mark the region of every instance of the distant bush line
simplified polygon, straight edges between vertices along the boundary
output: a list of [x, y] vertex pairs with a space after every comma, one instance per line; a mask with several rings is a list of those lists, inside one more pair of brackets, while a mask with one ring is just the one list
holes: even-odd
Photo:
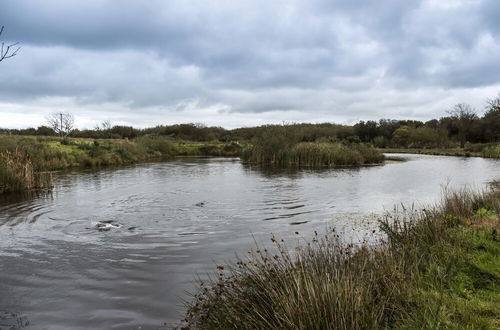
[[[204, 142], [216, 141], [220, 142], [243, 141], [250, 141], [272, 127], [285, 126], [298, 142], [314, 142], [319, 140], [361, 142], [370, 143], [380, 148], [390, 147], [417, 148], [437, 148], [464, 147], [467, 142], [475, 144], [484, 143], [500, 142], [500, 94], [497, 98], [487, 101], [486, 111], [482, 117], [477, 116], [476, 111], [466, 104], [458, 104], [449, 111], [449, 115], [424, 122], [415, 120], [402, 120], [382, 119], [378, 121], [361, 121], [354, 125], [340, 125], [332, 123], [308, 124], [268, 125], [256, 127], [247, 127], [228, 130], [221, 127], [209, 127], [199, 124], [179, 124], [167, 126], [162, 125], [150, 128], [140, 129], [129, 126], [113, 126], [108, 122], [100, 128], [92, 129], [74, 129], [69, 133], [69, 137], [78, 138], [107, 139], [133, 139], [143, 136], [165, 136], [175, 140], [180, 140]], [[0, 128], [0, 134], [43, 136], [56, 136], [57, 134], [52, 128], [41, 126], [37, 128], [15, 129]]]

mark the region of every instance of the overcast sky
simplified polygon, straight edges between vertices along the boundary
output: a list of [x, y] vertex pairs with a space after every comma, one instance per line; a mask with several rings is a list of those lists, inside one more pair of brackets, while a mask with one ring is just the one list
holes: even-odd
[[6, 26], [0, 41], [20, 43], [22, 47], [17, 56], [0, 63], [0, 127], [22, 127], [44, 125], [46, 114], [58, 111], [74, 113], [79, 128], [90, 127], [103, 120], [140, 127], [187, 122], [201, 123], [229, 128], [283, 122], [334, 122], [350, 124], [362, 120], [385, 118], [408, 118], [424, 120], [442, 116], [456, 103], [467, 101], [483, 113], [486, 98], [496, 97], [500, 91], [500, 1], [496, 0], [272, 0], [146, 0], [0, 0], [0, 25]]

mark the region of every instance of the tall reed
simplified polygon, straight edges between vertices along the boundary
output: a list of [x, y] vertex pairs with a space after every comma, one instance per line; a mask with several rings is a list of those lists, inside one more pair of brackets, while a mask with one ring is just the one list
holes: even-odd
[[497, 145], [493, 145], [485, 147], [482, 151], [482, 156], [486, 158], [500, 158], [500, 144], [495, 144]]
[[51, 187], [51, 177], [50, 173], [44, 172], [39, 172], [35, 171], [32, 160], [26, 151], [16, 149], [12, 152], [8, 150], [0, 153], [0, 193], [7, 192], [21, 191], [37, 189], [47, 189]]
[[346, 145], [341, 143], [336, 143], [303, 142], [279, 148], [271, 149], [265, 144], [257, 144], [246, 150], [242, 154], [243, 161], [251, 163], [284, 167], [323, 167], [346, 166], [357, 166], [365, 164], [381, 163], [384, 159], [384, 155], [374, 148], [370, 146], [359, 144]]

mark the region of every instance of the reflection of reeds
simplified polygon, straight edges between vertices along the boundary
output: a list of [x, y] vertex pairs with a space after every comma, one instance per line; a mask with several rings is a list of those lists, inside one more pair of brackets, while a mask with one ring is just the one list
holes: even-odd
[[51, 185], [51, 177], [50, 173], [44, 172], [36, 172], [34, 169], [33, 162], [27, 153], [16, 148], [13, 152], [6, 150], [0, 154], [0, 192], [7, 192], [28, 190], [49, 188]]
[[250, 149], [243, 151], [242, 158], [245, 162], [283, 167], [322, 167], [345, 166], [357, 166], [365, 164], [379, 163], [384, 160], [384, 155], [372, 147], [361, 144], [345, 145], [341, 143], [329, 143], [303, 142], [280, 148], [271, 149], [266, 144], [256, 144]]
[[363, 244], [358, 246], [342, 243], [336, 232], [331, 231], [325, 235], [315, 235], [312, 240], [290, 253], [284, 242], [272, 237], [276, 247], [269, 250], [260, 248], [233, 263], [218, 266], [217, 275], [199, 284], [199, 289], [187, 306], [184, 329], [343, 329], [420, 328], [492, 328], [497, 319], [500, 276], [499, 272], [498, 228], [500, 209], [500, 193], [480, 194], [462, 192], [447, 194], [441, 206], [428, 210], [398, 213], [382, 222], [381, 226], [386, 238], [376, 246]]

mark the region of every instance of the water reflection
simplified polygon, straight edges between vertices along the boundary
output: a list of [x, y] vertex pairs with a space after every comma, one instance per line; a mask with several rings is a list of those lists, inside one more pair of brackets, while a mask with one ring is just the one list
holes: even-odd
[[[241, 164], [246, 173], [253, 175], [254, 174], [260, 174], [262, 177], [270, 179], [275, 178], [280, 178], [299, 179], [305, 176], [310, 175], [314, 175], [319, 177], [336, 175], [336, 174], [344, 172], [349, 173], [355, 173], [369, 167], [373, 167], [373, 165], [369, 166], [361, 167], [351, 167], [329, 168], [281, 168], [269, 166], [252, 165], [248, 164]], [[381, 165], [375, 165], [378, 166], [383, 166]]]

